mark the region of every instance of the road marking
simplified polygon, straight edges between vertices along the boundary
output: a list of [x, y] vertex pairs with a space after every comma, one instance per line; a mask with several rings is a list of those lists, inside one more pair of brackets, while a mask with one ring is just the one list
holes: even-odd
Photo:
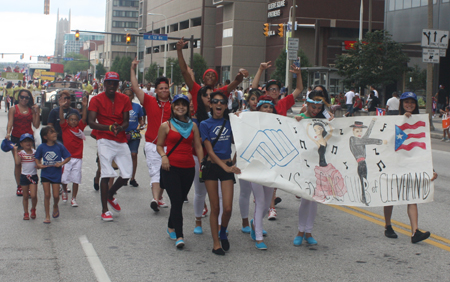
[[[354, 207], [346, 207], [342, 206], [330, 205], [332, 207], [363, 219], [381, 226], [385, 227], [384, 217], [380, 215], [370, 212], [360, 208]], [[432, 239], [441, 241], [450, 245], [450, 240], [436, 235], [432, 234], [428, 240], [423, 241], [423, 242], [434, 246], [444, 250], [450, 252], [450, 246], [445, 245], [441, 243], [431, 240]], [[411, 238], [411, 233], [409, 225], [396, 221], [392, 220], [391, 223], [398, 228], [395, 228], [397, 232], [407, 236]], [[379, 221], [377, 218], [383, 219]], [[408, 229], [406, 230], [400, 228], [402, 228]]]
[[90, 265], [93, 270], [98, 282], [109, 282], [111, 281], [98, 256], [92, 244], [90, 243], [85, 235], [79, 237], [79, 240], [85, 253]]

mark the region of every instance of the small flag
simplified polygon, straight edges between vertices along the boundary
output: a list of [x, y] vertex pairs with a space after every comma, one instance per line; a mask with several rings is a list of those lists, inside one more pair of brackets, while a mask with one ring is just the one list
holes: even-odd
[[376, 108], [377, 112], [377, 116], [384, 116], [386, 112], [386, 109], [380, 108]]
[[[402, 150], [410, 151], [414, 148], [418, 147], [426, 150], [426, 146], [425, 142], [420, 142], [421, 140], [415, 141], [418, 139], [425, 138], [426, 135], [425, 132], [417, 132], [425, 129], [425, 122], [419, 121], [414, 124], [405, 123], [399, 126], [395, 124], [395, 134], [396, 132], [395, 141], [395, 151]], [[407, 143], [407, 140], [412, 142]], [[406, 133], [406, 131], [410, 132], [412, 133]]]

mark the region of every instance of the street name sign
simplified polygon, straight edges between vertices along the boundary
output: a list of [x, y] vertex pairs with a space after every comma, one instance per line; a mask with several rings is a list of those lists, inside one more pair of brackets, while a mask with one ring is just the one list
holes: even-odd
[[146, 33], [143, 35], [143, 39], [146, 40], [150, 40], [167, 41], [168, 39], [168, 38], [167, 34], [156, 34]]

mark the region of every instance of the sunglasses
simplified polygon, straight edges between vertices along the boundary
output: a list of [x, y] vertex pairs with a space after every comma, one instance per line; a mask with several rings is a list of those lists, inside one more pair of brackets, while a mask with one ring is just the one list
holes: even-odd
[[212, 99], [211, 102], [213, 104], [221, 103], [223, 105], [227, 105], [228, 101], [227, 103], [227, 100], [223, 99]]
[[278, 90], [278, 88], [269, 88], [268, 91], [271, 92], [277, 92]]
[[202, 97], [209, 97], [209, 94], [208, 93], [204, 93], [203, 92]]
[[64, 96], [66, 97], [63, 97], [64, 100], [70, 100], [70, 97]]
[[31, 98], [28, 96], [19, 96], [20, 100], [21, 99], [29, 100]]

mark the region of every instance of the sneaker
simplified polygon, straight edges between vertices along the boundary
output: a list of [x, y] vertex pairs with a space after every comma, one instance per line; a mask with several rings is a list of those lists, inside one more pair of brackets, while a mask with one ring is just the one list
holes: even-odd
[[113, 221], [112, 213], [109, 211], [106, 212], [101, 215], [102, 220], [105, 221]]
[[442, 138], [441, 140], [442, 142], [446, 141], [446, 138]]
[[430, 237], [431, 234], [428, 231], [424, 233], [417, 229], [414, 234], [411, 238], [411, 242], [413, 243], [417, 243], [421, 241], [425, 240]]
[[67, 202], [68, 198], [67, 193], [63, 191], [61, 195], [62, 200], [63, 202]]
[[177, 239], [176, 234], [175, 232], [170, 232], [168, 228], [167, 229], [167, 234], [168, 234], [170, 239], [172, 240], [176, 240]]
[[180, 239], [176, 241], [175, 245], [178, 249], [182, 249], [185, 245], [184, 241], [181, 239]]
[[71, 191], [71, 190], [68, 186], [67, 188], [67, 193], [70, 193]]
[[256, 241], [256, 235], [255, 231], [253, 227], [253, 218], [250, 222], [250, 227], [251, 225], [250, 229], [251, 227], [250, 233], [252, 240]]
[[250, 234], [251, 230], [250, 226], [244, 226], [246, 227], [242, 227], [241, 230], [242, 232], [246, 234]]
[[256, 248], [260, 250], [267, 250], [267, 247], [265, 243], [264, 242], [258, 243], [256, 241], [255, 246]]
[[304, 238], [308, 244], [313, 245], [317, 245], [318, 242], [311, 236], [312, 237], [306, 237]]
[[296, 236], [293, 241], [294, 246], [301, 246], [301, 245], [303, 241], [303, 236]]
[[136, 181], [135, 179], [131, 180], [130, 181], [130, 185], [134, 187], [138, 187], [139, 185]]
[[269, 211], [268, 219], [271, 220], [276, 220], [276, 216], [277, 216], [276, 210], [275, 208], [271, 208]]
[[17, 188], [16, 195], [19, 196], [23, 196], [23, 191], [21, 187], [22, 186], [18, 186]]
[[444, 142], [450, 142], [450, 139], [448, 139]]
[[26, 212], [24, 214], [23, 220], [29, 220], [30, 219], [29, 214], [30, 213]]
[[274, 205], [276, 205], [282, 201], [283, 200], [279, 197], [276, 197], [274, 201]]
[[35, 219], [36, 217], [36, 209], [31, 209], [30, 212], [30, 217], [31, 219]]
[[167, 208], [169, 206], [164, 202], [162, 201], [162, 197], [158, 202], [159, 207], [163, 208]]
[[158, 203], [155, 199], [153, 199], [150, 204], [150, 206], [155, 212], [159, 212], [159, 208]]
[[99, 191], [99, 183], [95, 183], [95, 176], [94, 179], [94, 184], [93, 185], [95, 190], [98, 191]]
[[76, 199], [72, 198], [71, 203], [72, 207], [78, 207], [78, 205], [76, 201]]
[[397, 234], [396, 234], [391, 225], [387, 225], [389, 226], [386, 226], [385, 232], [385, 236], [389, 238], [398, 238]]
[[112, 198], [112, 200], [108, 199], [107, 200], [108, 203], [112, 208], [114, 210], [117, 212], [120, 212], [121, 211], [121, 207], [120, 206], [115, 198]]
[[198, 226], [194, 228], [194, 234], [200, 235], [203, 234], [202, 226]]
[[208, 212], [208, 209], [206, 208], [203, 209], [202, 217], [206, 217]]

